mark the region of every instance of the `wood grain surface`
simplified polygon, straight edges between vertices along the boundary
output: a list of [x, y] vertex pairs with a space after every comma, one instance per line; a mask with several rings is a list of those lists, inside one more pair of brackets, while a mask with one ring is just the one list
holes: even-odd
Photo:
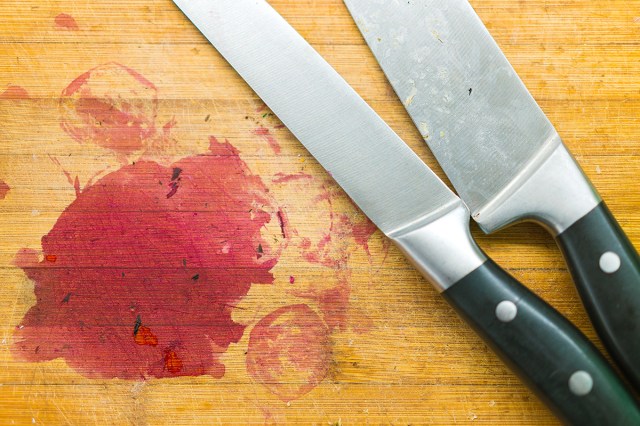
[[[2, 0], [0, 8], [0, 424], [435, 424], [536, 425], [557, 424], [552, 415], [460, 320], [440, 296], [377, 231], [370, 236], [370, 227], [325, 173], [169, 0]], [[636, 246], [640, 248], [640, 125], [640, 2], [624, 0], [472, 0], [474, 7]], [[131, 312], [119, 312], [127, 290], [114, 287], [113, 277], [132, 259], [147, 266], [182, 249], [181, 238], [199, 239], [213, 230], [194, 218], [178, 231], [159, 220], [165, 214], [199, 212], [184, 194], [207, 194], [214, 185], [194, 171], [194, 158], [220, 162], [222, 157], [235, 161], [236, 173], [228, 176], [248, 196], [255, 194], [242, 183], [247, 178], [267, 192], [272, 207], [259, 207], [268, 217], [257, 238], [271, 241], [271, 283], [252, 283], [223, 312], [227, 324], [239, 324], [240, 335], [212, 346], [216, 358], [206, 368], [183, 375], [192, 359], [209, 358], [189, 339], [165, 347], [161, 326], [186, 335], [195, 329], [185, 318], [208, 309], [195, 298], [177, 314], [166, 307], [184, 295], [154, 291], [141, 296], [131, 295]], [[319, 51], [427, 163], [446, 181], [360, 36], [341, 0], [272, 0], [272, 5]], [[553, 239], [534, 224], [522, 224], [487, 237], [474, 226], [473, 232], [483, 249], [508, 271], [574, 322], [600, 347]], [[113, 241], [112, 252], [96, 251], [77, 243], [90, 233], [112, 235], [112, 229], [90, 213], [100, 190], [114, 190], [112, 204], [101, 205], [114, 221], [130, 202], [141, 218], [134, 225], [148, 241], [135, 253]], [[152, 165], [165, 175], [159, 216], [145, 225], [136, 170]], [[100, 275], [88, 276], [69, 266], [84, 255], [91, 262], [106, 255]], [[126, 357], [127, 351], [157, 350], [159, 367]], [[78, 286], [49, 303], [47, 286], [66, 288], [71, 281]], [[159, 323], [146, 322], [135, 303], [151, 305]], [[227, 179], [215, 165], [211, 169], [221, 192]], [[201, 156], [223, 146], [231, 150], [225, 156]], [[61, 276], [35, 272], [61, 264]], [[283, 369], [263, 367], [268, 357], [275, 358]], [[266, 332], [276, 331], [283, 339], [265, 342]], [[50, 246], [69, 248], [69, 253], [46, 253]], [[123, 328], [127, 341], [109, 341]], [[103, 346], [81, 346], [94, 336]], [[74, 324], [66, 320], [66, 304], [73, 312]], [[87, 99], [103, 103], [82, 109]]]

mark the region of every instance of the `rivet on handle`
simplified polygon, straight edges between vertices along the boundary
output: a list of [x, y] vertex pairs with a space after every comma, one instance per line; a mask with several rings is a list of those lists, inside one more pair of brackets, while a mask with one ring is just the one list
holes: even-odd
[[611, 251], [603, 253], [600, 258], [599, 263], [600, 269], [604, 272], [608, 274], [612, 274], [618, 271], [621, 265], [621, 261], [619, 256], [615, 253]]
[[593, 379], [591, 375], [584, 371], [580, 370], [573, 373], [570, 378], [568, 383], [570, 391], [577, 396], [584, 396], [590, 393], [593, 388]]
[[499, 303], [496, 307], [495, 313], [497, 318], [502, 322], [509, 322], [513, 320], [517, 315], [518, 310], [516, 304], [510, 301], [506, 300]]

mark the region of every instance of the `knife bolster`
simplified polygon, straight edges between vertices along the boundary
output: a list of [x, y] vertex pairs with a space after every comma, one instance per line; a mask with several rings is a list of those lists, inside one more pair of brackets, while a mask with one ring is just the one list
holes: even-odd
[[460, 201], [454, 204], [452, 209], [448, 210], [444, 215], [424, 225], [394, 232], [389, 237], [412, 263], [438, 290], [442, 292], [480, 266], [488, 259], [472, 238], [469, 227], [470, 217], [468, 208]]
[[486, 233], [491, 233], [515, 223], [526, 221], [537, 222], [546, 228], [555, 236], [563, 232], [578, 220], [594, 209], [601, 201], [599, 196], [575, 160], [557, 136], [549, 141], [550, 150], [543, 150], [539, 156], [542, 160], [533, 160], [531, 164], [523, 169], [500, 194], [472, 214], [473, 219], [477, 221], [481, 229]]

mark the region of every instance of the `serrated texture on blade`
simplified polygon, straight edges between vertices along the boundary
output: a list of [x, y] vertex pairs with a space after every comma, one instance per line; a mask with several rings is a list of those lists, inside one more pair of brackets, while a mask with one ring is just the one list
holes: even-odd
[[500, 195], [513, 181], [522, 180], [550, 155], [561, 142], [555, 130], [526, 88], [467, 0], [418, 0], [404, 1], [382, 0], [344, 0], [367, 42], [414, 122], [461, 197], [474, 213]]
[[387, 235], [417, 223], [428, 222], [453, 208], [460, 201], [442, 182], [312, 47], [264, 0], [173, 0], [185, 14], [332, 176], [372, 221]]

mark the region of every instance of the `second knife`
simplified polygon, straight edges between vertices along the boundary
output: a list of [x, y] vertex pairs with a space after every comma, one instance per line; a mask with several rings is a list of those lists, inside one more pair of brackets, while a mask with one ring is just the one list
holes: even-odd
[[527, 219], [541, 223], [553, 234], [564, 254], [586, 309], [604, 344], [635, 386], [640, 390], [640, 262], [637, 252], [568, 151], [554, 128], [532, 97], [467, 0], [413, 0], [404, 2], [344, 0], [364, 37], [420, 132], [481, 228], [486, 232], [493, 232], [511, 223]]

